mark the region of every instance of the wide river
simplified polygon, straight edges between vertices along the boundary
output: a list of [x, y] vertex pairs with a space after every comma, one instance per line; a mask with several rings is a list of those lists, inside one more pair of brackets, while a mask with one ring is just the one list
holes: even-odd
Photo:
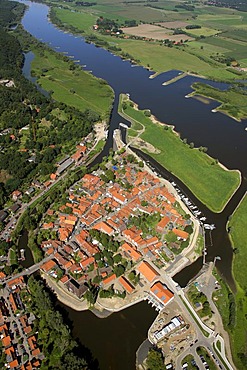
[[[24, 1], [29, 7], [24, 16], [22, 23], [25, 29], [38, 39], [46, 43], [55, 50], [74, 57], [87, 70], [92, 71], [93, 75], [105, 79], [113, 89], [116, 97], [113, 108], [109, 131], [109, 135], [105, 148], [100, 157], [106, 154], [112, 144], [112, 132], [124, 120], [117, 113], [118, 95], [123, 92], [128, 92], [141, 109], [150, 109], [159, 120], [173, 125], [182, 138], [187, 138], [188, 142], [194, 142], [196, 146], [207, 146], [209, 154], [231, 169], [240, 169], [243, 179], [242, 184], [223, 212], [219, 214], [212, 213], [194, 197], [191, 193], [179, 180], [175, 179], [177, 184], [193, 201], [207, 218], [209, 223], [214, 223], [216, 227], [211, 236], [206, 234], [207, 252], [207, 261], [213, 260], [214, 256], [220, 256], [222, 261], [217, 261], [217, 267], [230, 285], [234, 287], [231, 272], [232, 250], [226, 230], [226, 223], [228, 218], [234, 210], [247, 189], [247, 133], [245, 129], [247, 121], [239, 123], [220, 113], [210, 112], [219, 104], [215, 102], [204, 104], [194, 99], [186, 99], [185, 96], [192, 91], [191, 84], [201, 79], [189, 76], [167, 86], [161, 84], [180, 73], [175, 70], [164, 73], [153, 79], [148, 78], [153, 73], [142, 67], [133, 66], [129, 61], [125, 61], [105, 50], [86, 43], [83, 38], [62, 32], [49, 22], [48, 16], [49, 8], [45, 5], [32, 2]], [[72, 310], [67, 310], [69, 317], [73, 322], [74, 328], [74, 335], [79, 337], [80, 341], [91, 349], [94, 356], [98, 358], [101, 369], [134, 369], [135, 365], [134, 360], [137, 347], [145, 337], [148, 329], [156, 314], [145, 302], [106, 319], [98, 319], [92, 314], [88, 312], [78, 313]], [[199, 270], [202, 263], [201, 257], [193, 264], [187, 267], [174, 277], [183, 287]], [[171, 175], [154, 161], [148, 158], [159, 173], [168, 178], [174, 179]], [[203, 80], [213, 86], [223, 89], [228, 88], [226, 84]]]

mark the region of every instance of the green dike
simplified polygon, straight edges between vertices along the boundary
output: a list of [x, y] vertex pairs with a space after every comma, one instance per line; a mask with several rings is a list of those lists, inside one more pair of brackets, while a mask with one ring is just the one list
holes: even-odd
[[[206, 154], [196, 149], [192, 149], [180, 139], [179, 135], [174, 132], [171, 128], [165, 129], [165, 126], [157, 123], [153, 123], [151, 119], [145, 116], [144, 111], [137, 110], [130, 106], [130, 102], [122, 99], [121, 96], [119, 106], [119, 113], [124, 115], [125, 118], [131, 121], [134, 120], [142, 124], [145, 128], [144, 134], [139, 135], [141, 139], [151, 144], [161, 152], [159, 154], [147, 153], [168, 170], [179, 178], [194, 194], [202, 202], [210, 209], [215, 212], [221, 212], [229, 200], [240, 184], [240, 172], [233, 170], [229, 171], [220, 166], [216, 161]], [[126, 108], [124, 111], [122, 108], [123, 102], [125, 102]]]
[[230, 228], [230, 236], [233, 247], [235, 250], [233, 262], [233, 275], [235, 279], [237, 287], [237, 291], [235, 296], [236, 306], [236, 313], [235, 324], [230, 333], [233, 357], [238, 369], [247, 369], [247, 354], [246, 350], [247, 346], [247, 315], [246, 317], [247, 309], [247, 277], [246, 272], [247, 250], [246, 244], [247, 236], [247, 196], [246, 194], [232, 216], [228, 224]]
[[38, 82], [46, 91], [52, 91], [52, 96], [55, 100], [59, 101], [83, 111], [86, 109], [90, 109], [100, 115], [102, 119], [109, 118], [111, 108], [114, 97], [113, 91], [106, 82], [93, 76], [88, 72], [81, 70], [81, 67], [76, 65], [66, 57], [61, 54], [48, 50], [41, 51], [41, 49], [36, 48], [32, 50], [35, 55], [35, 57], [32, 63], [32, 73], [38, 78]]
[[195, 91], [190, 94], [190, 96], [199, 95], [207, 97], [222, 103], [216, 110], [222, 112], [239, 121], [243, 119], [247, 118], [247, 95], [238, 91], [231, 89], [224, 91], [215, 88], [203, 83], [194, 83], [192, 86]]

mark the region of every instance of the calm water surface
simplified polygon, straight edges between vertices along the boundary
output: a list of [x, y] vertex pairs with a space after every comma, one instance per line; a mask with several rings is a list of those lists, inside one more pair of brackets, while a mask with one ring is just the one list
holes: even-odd
[[135, 354], [139, 346], [147, 337], [147, 333], [150, 326], [158, 313], [145, 301], [127, 309], [103, 319], [96, 317], [91, 311], [81, 312], [77, 312], [61, 304], [60, 305], [68, 314], [68, 318], [74, 323], [73, 332], [74, 337], [79, 339], [84, 345], [91, 349], [93, 357], [98, 358], [100, 365], [100, 369], [111, 370], [135, 370]]

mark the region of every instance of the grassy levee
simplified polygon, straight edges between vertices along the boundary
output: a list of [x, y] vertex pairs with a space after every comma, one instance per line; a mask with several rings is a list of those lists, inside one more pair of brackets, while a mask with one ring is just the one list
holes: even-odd
[[33, 49], [35, 57], [32, 63], [32, 71], [34, 75], [38, 77], [38, 82], [46, 91], [52, 91], [52, 97], [56, 100], [75, 107], [80, 110], [90, 109], [100, 114], [102, 118], [107, 118], [109, 117], [114, 95], [112, 90], [106, 82], [93, 76], [89, 73], [81, 70], [81, 67], [77, 66], [71, 61], [66, 61], [66, 57], [59, 55], [53, 51], [45, 50], [41, 52], [37, 49]]
[[[195, 195], [202, 202], [210, 209], [215, 212], [221, 212], [233, 194], [236, 190], [240, 183], [240, 172], [233, 170], [229, 171], [220, 166], [216, 161], [206, 154], [196, 149], [191, 149], [189, 145], [184, 143], [171, 127], [168, 127], [158, 123], [154, 123], [149, 117], [145, 116], [144, 112], [136, 109], [130, 106], [130, 102], [126, 100], [126, 108], [123, 112], [121, 105], [119, 109], [120, 114], [122, 111], [127, 119], [137, 121], [145, 127], [145, 131], [140, 136], [141, 139], [151, 144], [159, 150], [159, 154], [147, 153], [168, 170], [176, 175]], [[119, 103], [123, 102], [121, 98]]]
[[230, 333], [233, 357], [238, 369], [247, 369], [247, 315], [247, 277], [246, 272], [247, 250], [246, 246], [247, 234], [247, 196], [246, 194], [232, 216], [228, 224], [230, 228], [230, 236], [233, 247], [235, 250], [233, 262], [233, 275], [236, 282], [237, 290], [235, 297], [236, 304], [235, 319], [235, 324], [231, 330]]
[[207, 97], [222, 103], [216, 110], [222, 112], [239, 121], [243, 119], [247, 118], [247, 94], [242, 93], [238, 91], [231, 89], [224, 91], [215, 88], [203, 83], [194, 83], [192, 86], [195, 91], [191, 95], [191, 96], [195, 95], [199, 95]]

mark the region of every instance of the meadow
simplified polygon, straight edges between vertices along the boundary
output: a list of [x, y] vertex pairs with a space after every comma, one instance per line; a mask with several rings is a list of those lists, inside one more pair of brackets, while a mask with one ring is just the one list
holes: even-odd
[[216, 110], [226, 114], [234, 118], [239, 121], [243, 119], [247, 118], [247, 94], [245, 95], [236, 90], [231, 89], [225, 90], [220, 90], [205, 84], [201, 83], [194, 83], [192, 86], [195, 91], [191, 95], [193, 96], [194, 94], [204, 96], [213, 99], [222, 103]]
[[35, 57], [32, 63], [32, 72], [38, 79], [38, 83], [46, 90], [52, 93], [53, 98], [58, 101], [62, 102], [75, 107], [83, 111], [86, 109], [90, 109], [98, 113], [104, 119], [109, 117], [110, 112], [114, 96], [112, 89], [102, 80], [94, 77], [88, 72], [81, 70], [81, 67], [76, 68], [72, 62], [63, 60], [64, 57], [60, 55], [60, 57], [54, 52], [46, 50], [43, 52], [37, 49], [33, 49]]
[[[240, 40], [236, 40], [225, 37], [227, 31], [232, 33], [232, 25], [218, 27], [215, 17], [219, 18], [222, 16], [226, 20], [228, 16], [232, 22], [239, 22], [239, 16], [234, 14], [237, 12], [233, 10], [234, 16], [222, 8], [216, 9], [216, 14], [209, 15], [205, 13], [205, 8], [208, 12], [208, 7], [199, 7], [195, 9], [195, 15], [190, 12], [179, 9], [177, 12], [165, 9], [167, 2], [162, 2], [164, 9], [155, 9], [149, 6], [141, 6], [136, 3], [109, 2], [101, 1], [97, 5], [90, 7], [76, 7], [74, 3], [69, 4], [67, 9], [55, 7], [53, 10], [60, 25], [70, 28], [75, 28], [80, 31], [85, 35], [90, 35], [94, 34], [98, 38], [120, 48], [123, 51], [115, 53], [121, 54], [129, 54], [132, 58], [142, 65], [147, 66], [156, 72], [163, 72], [175, 68], [185, 72], [189, 72], [205, 76], [213, 80], [231, 81], [237, 79], [236, 75], [231, 70], [227, 70], [226, 64], [218, 62], [214, 57], [216, 55], [226, 55], [238, 60], [243, 60], [243, 66], [246, 66], [244, 61], [247, 57], [247, 52], [246, 43]], [[138, 23], [143, 22], [154, 22], [161, 25], [165, 22], [178, 22], [177, 25], [185, 23], [193, 25], [198, 24], [202, 28], [186, 30], [188, 34], [196, 38], [196, 40], [187, 42], [182, 46], [165, 47], [162, 43], [162, 39], [152, 42], [132, 39], [128, 39], [102, 34], [93, 30], [93, 25], [99, 16], [114, 19], [121, 27], [127, 20], [134, 20]], [[175, 41], [179, 41], [187, 38], [177, 35], [172, 36]], [[171, 29], [163, 28], [164, 34], [169, 33], [174, 33]], [[233, 29], [237, 32], [245, 32], [245, 30], [241, 30]], [[155, 38], [155, 32], [148, 36]], [[73, 8], [73, 12], [69, 11]]]
[[245, 195], [239, 206], [231, 217], [228, 226], [230, 229], [230, 236], [234, 250], [233, 269], [233, 273], [237, 287], [237, 292], [235, 296], [236, 304], [236, 319], [235, 325], [231, 331], [231, 339], [233, 356], [238, 369], [243, 369], [247, 367], [247, 356], [246, 352], [247, 344], [247, 340], [246, 336], [247, 330], [247, 322], [246, 318], [247, 306], [247, 279], [245, 271], [246, 266], [247, 254], [246, 242], [247, 236], [247, 196]]
[[240, 183], [240, 176], [239, 172], [226, 170], [221, 167], [216, 161], [205, 153], [185, 143], [180, 139], [179, 135], [174, 132], [172, 128], [158, 123], [154, 123], [150, 118], [145, 115], [145, 111], [141, 111], [131, 107], [130, 102], [125, 100], [127, 107], [123, 110], [123, 105], [119, 105], [119, 111], [124, 113], [124, 117], [131, 121], [133, 120], [144, 126], [145, 130], [140, 136], [141, 139], [153, 145], [160, 153], [147, 153], [150, 155], [163, 166], [181, 180], [194, 194], [202, 202], [210, 209], [215, 212], [221, 212]]

